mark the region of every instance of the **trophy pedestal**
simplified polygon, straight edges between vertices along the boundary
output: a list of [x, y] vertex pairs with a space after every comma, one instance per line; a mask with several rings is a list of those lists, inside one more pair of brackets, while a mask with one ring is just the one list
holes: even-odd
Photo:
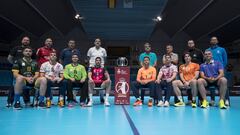
[[114, 89], [115, 101], [114, 99], [115, 104], [120, 105], [129, 105], [130, 103], [130, 68], [126, 66], [122, 67], [115, 67], [115, 85]]

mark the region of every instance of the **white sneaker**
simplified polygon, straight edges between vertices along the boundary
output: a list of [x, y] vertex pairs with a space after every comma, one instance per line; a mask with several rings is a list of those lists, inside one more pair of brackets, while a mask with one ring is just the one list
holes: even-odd
[[93, 101], [90, 100], [87, 105], [87, 107], [91, 107], [93, 105]]
[[225, 100], [225, 106], [230, 106], [229, 100]]
[[104, 105], [108, 107], [109, 105], [110, 107], [110, 104], [107, 100], [106, 102], [105, 100]]
[[163, 101], [161, 100], [160, 100], [157, 105], [159, 107], [163, 107], [164, 105]]
[[169, 107], [169, 103], [170, 102], [166, 101], [165, 100], [164, 107]]

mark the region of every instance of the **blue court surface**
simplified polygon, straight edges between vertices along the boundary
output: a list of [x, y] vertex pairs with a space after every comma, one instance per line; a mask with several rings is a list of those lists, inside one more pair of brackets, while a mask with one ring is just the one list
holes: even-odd
[[[127, 135], [132, 134], [155, 135], [240, 135], [240, 97], [231, 97], [231, 107], [225, 110], [221, 110], [217, 107], [209, 107], [208, 109], [196, 108], [194, 109], [189, 106], [176, 108], [172, 106], [168, 108], [160, 107], [148, 107], [146, 104], [139, 107], [134, 107], [131, 105], [113, 105], [114, 97], [110, 98], [111, 107], [105, 107], [101, 105], [98, 97], [94, 97], [95, 105], [91, 108], [76, 106], [73, 108], [59, 108], [58, 106], [54, 106], [50, 109], [24, 108], [21, 110], [15, 110], [12, 108], [5, 108], [6, 97], [0, 97], [0, 135], [78, 135], [90, 134], [93, 135]], [[135, 100], [132, 96], [131, 103]], [[57, 99], [55, 96], [54, 100], [55, 104]]]

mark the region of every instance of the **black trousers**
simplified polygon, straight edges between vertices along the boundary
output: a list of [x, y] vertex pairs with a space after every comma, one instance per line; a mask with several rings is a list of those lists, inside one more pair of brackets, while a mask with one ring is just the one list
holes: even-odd
[[[143, 85], [138, 82], [133, 82], [132, 84], [132, 88], [134, 96], [137, 98], [139, 98], [140, 94], [139, 93], [139, 89], [143, 88], [147, 88], [150, 89], [150, 97], [154, 98], [155, 96], [155, 83], [154, 82], [150, 82], [144, 85]], [[143, 100], [142, 98], [141, 100]]]
[[171, 95], [173, 91], [172, 82], [168, 82], [164, 80], [159, 83], [161, 84], [156, 84], [156, 88], [157, 98], [158, 100], [162, 100], [163, 102], [162, 94], [163, 89], [165, 92], [165, 96], [164, 100], [169, 102]]
[[67, 101], [73, 101], [73, 94], [72, 90], [73, 92], [73, 87], [79, 87], [80, 89], [80, 102], [84, 102], [85, 103], [88, 96], [88, 89], [86, 89], [87, 81], [83, 82], [85, 83], [80, 83], [79, 81], [75, 82], [70, 81], [72, 80], [67, 80], [67, 79], [63, 81], [67, 84]]

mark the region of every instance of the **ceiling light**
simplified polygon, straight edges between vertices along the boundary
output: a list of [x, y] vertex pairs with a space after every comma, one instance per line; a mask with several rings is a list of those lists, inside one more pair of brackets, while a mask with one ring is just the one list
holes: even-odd
[[162, 20], [161, 16], [157, 16], [157, 17], [152, 19], [153, 21], [158, 22], [162, 21]]
[[157, 16], [157, 20], [160, 21], [163, 19], [159, 16]]
[[75, 17], [75, 19], [79, 19], [80, 15], [78, 14], [76, 14]]

